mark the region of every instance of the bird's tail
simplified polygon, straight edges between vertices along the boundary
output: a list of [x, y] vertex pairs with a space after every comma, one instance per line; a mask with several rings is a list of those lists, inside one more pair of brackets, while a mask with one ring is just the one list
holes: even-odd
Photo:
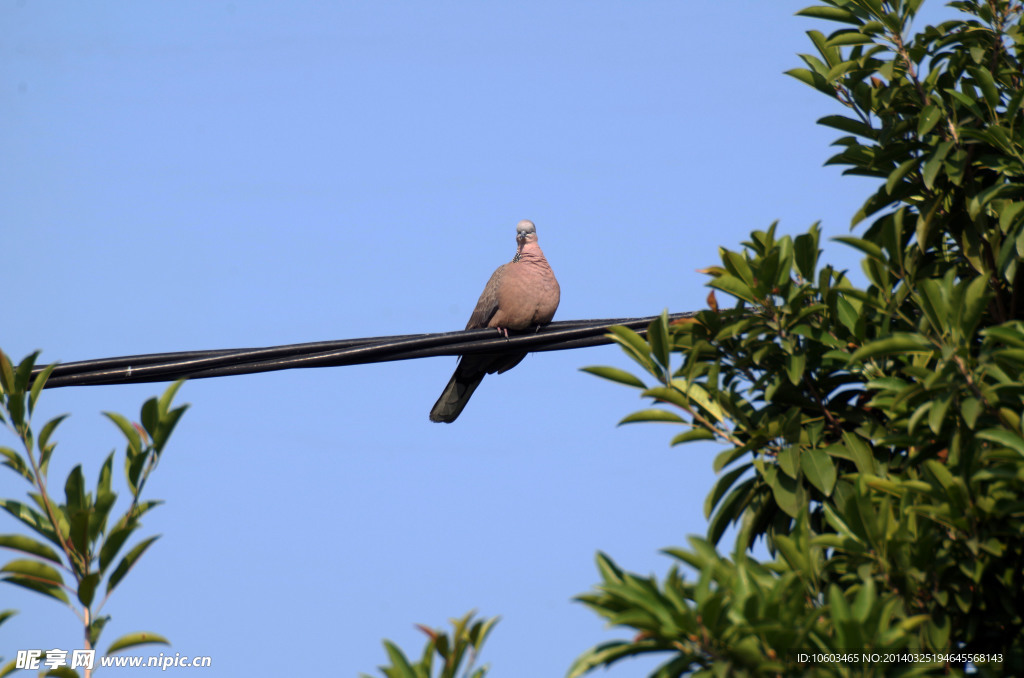
[[431, 410], [429, 417], [431, 421], [436, 422], [452, 423], [457, 419], [475, 390], [482, 380], [484, 375], [480, 374], [476, 376], [468, 375], [457, 369]]

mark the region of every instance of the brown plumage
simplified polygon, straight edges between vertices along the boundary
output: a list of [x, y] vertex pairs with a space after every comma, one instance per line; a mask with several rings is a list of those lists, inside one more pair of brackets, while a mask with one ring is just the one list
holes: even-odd
[[[500, 266], [493, 274], [485, 287], [467, 324], [465, 329], [496, 328], [507, 336], [509, 330], [523, 330], [537, 328], [550, 322], [558, 306], [560, 295], [559, 285], [537, 241], [535, 225], [530, 221], [524, 220], [517, 225], [517, 252], [513, 261]], [[430, 421], [450, 423], [456, 420], [485, 374], [502, 373], [516, 366], [527, 354], [516, 354], [470, 354], [461, 356], [454, 374], [430, 412]]]

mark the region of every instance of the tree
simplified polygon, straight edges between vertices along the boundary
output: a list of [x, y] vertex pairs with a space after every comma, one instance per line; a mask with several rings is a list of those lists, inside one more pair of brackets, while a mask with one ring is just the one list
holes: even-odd
[[[489, 668], [488, 664], [474, 669], [477, 656], [491, 631], [498, 621], [498, 617], [473, 621], [474, 611], [458, 619], [451, 619], [452, 630], [451, 635], [422, 625], [416, 625], [428, 638], [419, 660], [414, 662], [409, 660], [403, 652], [393, 642], [385, 640], [383, 644], [390, 662], [389, 666], [379, 668], [385, 678], [432, 678], [435, 674], [435, 660], [437, 678], [484, 678]], [[360, 674], [360, 678], [373, 678], [366, 674]]]
[[[818, 121], [843, 133], [829, 162], [881, 182], [852, 219], [863, 235], [836, 239], [862, 253], [866, 289], [820, 261], [818, 226], [794, 238], [777, 235], [775, 226], [753, 233], [741, 251], [721, 250], [721, 265], [708, 269], [711, 287], [736, 299], [733, 308], [704, 311], [690, 322], [652, 322], [646, 339], [625, 328], [615, 329], [615, 340], [642, 368], [644, 379], [613, 367], [587, 368], [595, 374], [638, 389], [657, 406], [634, 413], [622, 422], [669, 422], [684, 427], [671, 444], [713, 439], [728, 446], [714, 461], [721, 476], [707, 496], [708, 534], [665, 552], [697, 572], [691, 581], [676, 567], [660, 580], [627, 573], [602, 553], [597, 558], [602, 582], [579, 599], [610, 622], [636, 631], [635, 638], [599, 645], [577, 659], [571, 677], [639, 653], [665, 653], [666, 661], [654, 675], [815, 675], [956, 673], [972, 665], [983, 675], [1024, 673], [1024, 289], [1024, 114], [1021, 110], [1024, 27], [1021, 3], [1005, 0], [951, 2], [962, 17], [911, 33], [920, 0], [827, 0], [798, 13], [842, 24], [830, 35], [809, 31], [816, 52], [789, 74], [834, 99], [846, 110]], [[720, 556], [717, 545], [730, 524], [739, 528], [733, 556]], [[748, 554], [761, 539], [775, 560], [761, 564]], [[800, 651], [841, 658], [841, 662], [801, 661]], [[896, 659], [864, 662], [863, 652]]]
[[[171, 409], [172, 400], [183, 381], [174, 382], [161, 397], [148, 400], [141, 409], [139, 425], [116, 413], [105, 413], [127, 440], [123, 470], [131, 499], [127, 510], [111, 524], [110, 517], [118, 496], [113, 489], [114, 452], [109, 454], [102, 465], [94, 493], [87, 490], [81, 464], [74, 467], [64, 483], [64, 502], [50, 491], [48, 468], [57, 443], [50, 439], [67, 414], [50, 420], [34, 433], [30, 421], [52, 365], [34, 379], [30, 377], [38, 354], [32, 354], [16, 365], [0, 350], [0, 425], [6, 425], [20, 442], [24, 452], [0, 446], [3, 464], [30, 484], [30, 504], [2, 497], [0, 506], [35, 534], [0, 534], [0, 546], [20, 554], [0, 569], [0, 580], [37, 592], [69, 607], [83, 624], [83, 650], [94, 651], [110, 615], [100, 613], [110, 596], [158, 536], [142, 539], [121, 555], [124, 547], [141, 524], [141, 517], [162, 502], [154, 500], [141, 501], [142, 492], [186, 406]], [[40, 649], [29, 661], [49, 670], [46, 675], [77, 676], [75, 657], [64, 652], [53, 655]], [[107, 654], [148, 643], [169, 644], [164, 637], [147, 631], [125, 634], [108, 645]], [[16, 670], [16, 658], [0, 669], [1, 676]], [[86, 677], [92, 674], [93, 666], [86, 657], [81, 666]], [[0, 613], [0, 623], [13, 614], [10, 610]]]

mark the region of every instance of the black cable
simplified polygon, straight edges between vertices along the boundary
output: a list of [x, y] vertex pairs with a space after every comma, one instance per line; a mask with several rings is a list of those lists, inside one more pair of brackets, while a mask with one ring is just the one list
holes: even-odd
[[[391, 336], [316, 342], [261, 348], [205, 350], [148, 354], [71, 362], [56, 365], [44, 388], [108, 384], [139, 383], [215, 377], [288, 369], [337, 366], [482, 352], [497, 353], [562, 350], [611, 343], [606, 335], [608, 328], [617, 325], [629, 327], [644, 335], [654, 317], [554, 322], [538, 331], [512, 334], [506, 339], [491, 328], [442, 333]], [[693, 317], [695, 312], [669, 314], [670, 320]], [[41, 367], [33, 370], [33, 377], [41, 371]]]

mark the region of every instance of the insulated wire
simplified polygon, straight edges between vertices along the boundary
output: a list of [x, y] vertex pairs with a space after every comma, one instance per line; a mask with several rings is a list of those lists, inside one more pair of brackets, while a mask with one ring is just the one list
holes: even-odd
[[[202, 350], [138, 355], [88, 360], [57, 364], [46, 383], [45, 388], [109, 384], [142, 383], [217, 377], [289, 369], [353, 365], [437, 356], [455, 356], [470, 353], [521, 353], [571, 349], [612, 343], [607, 334], [609, 327], [620, 325], [631, 328], [644, 336], [649, 324], [659, 316], [646, 317], [554, 322], [537, 331], [498, 336], [493, 328], [441, 333], [390, 336], [315, 342], [260, 348]], [[697, 312], [669, 314], [669, 321], [692, 318]], [[33, 377], [44, 369], [39, 367], [33, 370]]]

